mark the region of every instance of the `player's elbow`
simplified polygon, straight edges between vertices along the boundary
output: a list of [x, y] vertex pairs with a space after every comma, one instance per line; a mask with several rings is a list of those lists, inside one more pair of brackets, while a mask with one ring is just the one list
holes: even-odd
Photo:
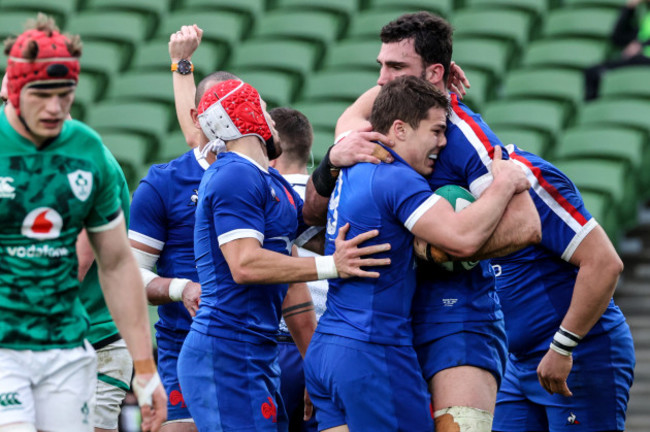
[[233, 279], [237, 284], [242, 285], [251, 284], [257, 282], [254, 278], [254, 273], [249, 270], [246, 266], [241, 265], [237, 265], [230, 268]]
[[479, 237], [464, 235], [456, 236], [456, 241], [444, 250], [450, 255], [457, 258], [466, 259], [470, 258], [477, 254], [480, 249], [483, 245], [485, 241], [478, 238]]

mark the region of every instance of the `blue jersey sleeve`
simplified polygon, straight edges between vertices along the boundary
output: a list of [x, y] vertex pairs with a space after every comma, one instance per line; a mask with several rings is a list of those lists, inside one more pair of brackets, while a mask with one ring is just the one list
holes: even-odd
[[162, 249], [167, 240], [167, 213], [165, 204], [159, 190], [150, 181], [151, 176], [148, 176], [141, 181], [133, 196], [130, 209], [131, 215], [129, 227], [129, 238], [135, 240], [159, 250]]
[[218, 242], [220, 246], [230, 241], [242, 238], [257, 238], [261, 245], [264, 240], [265, 224], [264, 208], [266, 200], [268, 187], [259, 172], [255, 167], [242, 163], [228, 163], [219, 168], [218, 172], [211, 176], [205, 190], [208, 195], [210, 209], [213, 215], [214, 229], [218, 237]]
[[376, 204], [384, 208], [387, 214], [395, 215], [400, 222], [410, 231], [415, 224], [424, 213], [435, 204], [440, 197], [432, 194], [431, 189], [425, 178], [406, 165], [398, 168], [402, 173], [397, 173], [388, 165], [382, 165], [374, 172], [372, 190]]

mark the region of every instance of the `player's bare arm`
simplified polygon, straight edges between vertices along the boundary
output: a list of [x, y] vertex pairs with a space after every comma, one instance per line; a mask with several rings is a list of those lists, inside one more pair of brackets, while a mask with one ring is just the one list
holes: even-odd
[[[574, 346], [589, 332], [605, 311], [614, 293], [619, 276], [623, 269], [623, 264], [614, 247], [602, 227], [596, 225], [582, 241], [568, 261], [579, 268], [570, 305], [561, 325], [562, 331], [569, 333], [555, 337], [564, 339], [570, 345]], [[570, 352], [561, 354], [559, 350], [550, 349], [539, 364], [537, 371], [540, 384], [551, 394], [558, 393], [564, 396], [572, 396], [571, 392], [567, 385], [566, 381], [572, 367], [572, 357]]]
[[80, 232], [77, 238], [76, 247], [76, 252], [78, 260], [78, 280], [83, 281], [95, 258], [86, 230], [85, 229]]
[[513, 195], [526, 190], [531, 186], [522, 170], [510, 161], [501, 160], [501, 148], [497, 147], [494, 154], [493, 167], [494, 181], [477, 201], [469, 206], [461, 212], [456, 213], [450, 204], [442, 200], [429, 209], [412, 228], [413, 234], [442, 250], [449, 255], [457, 257], [471, 257], [480, 249], [494, 231], [506, 207]]
[[97, 257], [100, 282], [106, 303], [117, 326], [128, 347], [135, 366], [134, 388], [142, 411], [142, 428], [146, 431], [155, 431], [159, 429], [167, 414], [166, 402], [167, 397], [158, 377], [153, 359], [151, 339], [144, 289], [137, 265], [129, 246], [124, 223], [122, 220], [118, 225], [107, 231], [89, 233], [89, 239]]
[[[172, 73], [175, 105], [178, 121], [187, 143], [191, 147], [195, 147], [200, 144], [201, 132], [195, 128], [192, 118], [188, 114], [191, 109], [195, 108], [195, 100], [196, 87], [193, 72], [181, 73], [177, 71]], [[177, 65], [179, 61], [184, 60], [191, 61], [191, 57], [198, 47], [201, 41], [203, 30], [195, 24], [190, 26], [182, 26], [180, 30], [171, 34], [168, 46], [170, 58], [172, 65]]]
[[152, 305], [160, 305], [170, 303], [176, 301], [182, 301], [185, 307], [192, 317], [195, 316], [200, 304], [201, 285], [188, 279], [162, 277], [153, 272], [157, 259], [161, 251], [132, 239], [130, 239], [130, 245], [139, 267], [145, 287], [148, 302]]

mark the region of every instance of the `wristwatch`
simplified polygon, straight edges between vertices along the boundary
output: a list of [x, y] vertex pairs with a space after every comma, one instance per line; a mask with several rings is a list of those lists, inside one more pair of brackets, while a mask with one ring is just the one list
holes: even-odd
[[176, 63], [172, 63], [171, 67], [171, 71], [173, 72], [177, 72], [182, 75], [186, 75], [194, 71], [194, 67], [192, 63], [192, 62], [186, 59], [181, 59]]

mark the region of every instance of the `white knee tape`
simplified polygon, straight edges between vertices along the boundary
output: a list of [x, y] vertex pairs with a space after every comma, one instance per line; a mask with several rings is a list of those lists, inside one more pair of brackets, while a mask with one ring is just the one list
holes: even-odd
[[0, 426], [0, 432], [37, 432], [37, 430], [33, 424], [29, 423], [14, 423], [9, 425]]
[[476, 408], [460, 406], [451, 407], [439, 410], [434, 413], [435, 423], [435, 428], [436, 432], [449, 432], [453, 431], [468, 432], [491, 432], [493, 420], [493, 415], [486, 411]]

